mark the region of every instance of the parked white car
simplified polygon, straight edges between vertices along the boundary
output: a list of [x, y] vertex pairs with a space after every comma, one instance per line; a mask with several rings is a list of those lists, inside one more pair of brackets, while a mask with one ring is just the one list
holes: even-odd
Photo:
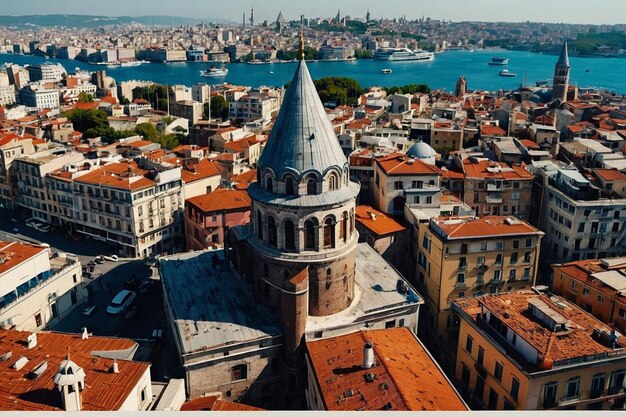
[[118, 256], [114, 254], [113, 255], [107, 256], [105, 254], [104, 258], [105, 260], [113, 262], [118, 262]]
[[132, 303], [136, 297], [136, 293], [132, 291], [122, 290], [116, 295], [107, 308], [106, 313], [112, 315], [118, 315], [124, 312]]

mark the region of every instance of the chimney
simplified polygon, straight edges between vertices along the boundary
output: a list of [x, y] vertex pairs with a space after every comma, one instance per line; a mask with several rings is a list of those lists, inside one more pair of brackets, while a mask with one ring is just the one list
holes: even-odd
[[374, 358], [373, 343], [367, 341], [364, 345], [363, 351], [364, 357], [362, 367], [365, 369], [370, 369], [374, 364]]
[[83, 327], [82, 330], [81, 339], [83, 340], [87, 340], [89, 338], [89, 334], [86, 327]]
[[117, 374], [119, 373], [119, 366], [115, 358], [112, 366], [111, 371], [111, 372]]
[[37, 337], [35, 333], [33, 333], [27, 337], [27, 348], [30, 349], [31, 349], [37, 346]]

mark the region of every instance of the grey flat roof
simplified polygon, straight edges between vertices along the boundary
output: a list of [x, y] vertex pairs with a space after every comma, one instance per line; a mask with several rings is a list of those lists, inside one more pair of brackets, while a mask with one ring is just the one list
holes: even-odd
[[601, 272], [590, 275], [595, 279], [600, 281], [604, 284], [617, 291], [622, 295], [626, 295], [626, 277], [623, 273], [618, 270], [610, 270], [612, 271]]
[[[349, 325], [368, 315], [380, 310], [408, 305], [423, 304], [423, 299], [397, 271], [372, 248], [366, 243], [358, 243], [356, 251], [356, 274], [355, 297], [350, 307], [336, 314], [320, 317], [308, 316], [305, 332], [310, 332]], [[401, 278], [409, 287], [415, 299], [411, 300], [408, 294], [401, 294], [396, 289], [397, 282]]]
[[212, 266], [213, 255], [217, 254], [224, 264], [224, 250], [185, 253], [160, 259], [160, 273], [166, 295], [176, 326], [183, 354], [206, 350], [234, 343], [256, 340], [281, 334], [279, 326], [273, 315], [264, 307], [255, 305], [251, 286], [239, 279], [229, 266], [224, 265], [215, 270]]

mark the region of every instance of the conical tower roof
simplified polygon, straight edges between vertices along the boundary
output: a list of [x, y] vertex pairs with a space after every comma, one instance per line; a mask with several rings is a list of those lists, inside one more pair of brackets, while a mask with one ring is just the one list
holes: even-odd
[[258, 162], [258, 166], [261, 172], [270, 167], [278, 178], [285, 172], [289, 171], [300, 175], [309, 171], [315, 171], [323, 175], [331, 166], [343, 170], [348, 164], [333, 128], [319, 97], [305, 62], [302, 58], [298, 64], [295, 74], [286, 93], [278, 116], [264, 150]]
[[570, 66], [569, 62], [568, 49], [567, 41], [565, 41], [561, 53], [557, 62], [557, 65], [564, 66]]

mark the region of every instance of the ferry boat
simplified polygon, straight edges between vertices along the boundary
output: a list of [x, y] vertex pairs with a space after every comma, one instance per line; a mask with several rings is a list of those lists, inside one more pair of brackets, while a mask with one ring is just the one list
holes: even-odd
[[386, 69], [382, 69], [381, 72], [381, 73], [385, 74], [389, 74], [392, 73], [392, 70], [388, 68], [384, 68]]
[[228, 72], [228, 69], [224, 67], [219, 68], [217, 67], [212, 67], [207, 70], [201, 71], [201, 75], [205, 77], [217, 77], [226, 76]]
[[430, 52], [419, 49], [414, 51], [408, 48], [379, 48], [374, 52], [373, 59], [380, 61], [403, 61], [426, 60], [434, 60], [434, 54]]
[[488, 65], [499, 65], [503, 66], [504, 65], [508, 65], [509, 61], [509, 59], [508, 58], [498, 57], [492, 57], [491, 61], [489, 61]]
[[499, 76], [506, 77], [515, 77], [518, 75], [515, 73], [509, 72], [508, 69], [504, 69], [499, 72]]
[[130, 61], [126, 62], [123, 62], [119, 65], [122, 67], [134, 67], [142, 65], [144, 63], [141, 61]]

